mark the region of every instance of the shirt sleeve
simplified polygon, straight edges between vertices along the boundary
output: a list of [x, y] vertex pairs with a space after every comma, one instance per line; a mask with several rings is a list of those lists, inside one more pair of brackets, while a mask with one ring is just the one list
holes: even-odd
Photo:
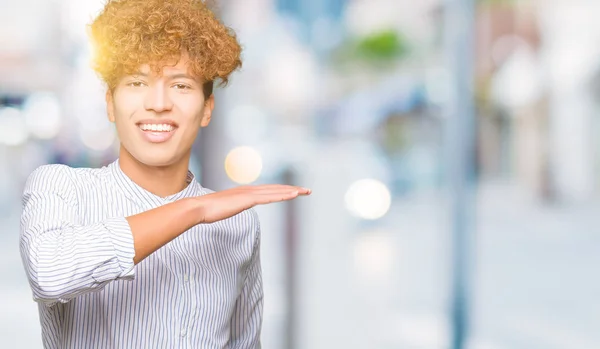
[[260, 227], [257, 218], [256, 223], [256, 236], [252, 255], [242, 290], [237, 300], [231, 322], [231, 337], [230, 348], [248, 348], [261, 349], [260, 337], [263, 314], [263, 287], [261, 266], [260, 259]]
[[23, 211], [21, 216], [20, 249], [23, 264], [31, 286], [34, 300], [50, 305], [60, 302], [64, 303], [77, 296], [88, 292], [97, 291], [113, 280], [134, 278], [134, 257], [135, 253], [132, 232], [125, 217], [115, 217], [92, 224], [81, 224], [78, 214], [78, 202], [69, 167], [62, 165], [45, 165], [35, 170], [26, 181], [22, 199]]

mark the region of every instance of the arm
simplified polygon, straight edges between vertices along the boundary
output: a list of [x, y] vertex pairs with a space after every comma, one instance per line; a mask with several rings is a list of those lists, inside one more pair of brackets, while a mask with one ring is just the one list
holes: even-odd
[[23, 195], [23, 211], [21, 219], [20, 249], [24, 266], [33, 291], [34, 299], [51, 305], [59, 301], [66, 302], [80, 294], [99, 290], [113, 280], [134, 278], [134, 265], [196, 224], [214, 222], [230, 217], [256, 205], [293, 199], [300, 195], [310, 195], [310, 190], [291, 186], [273, 185], [240, 187], [192, 198], [187, 198], [129, 217], [113, 217], [94, 224], [82, 225], [78, 216], [77, 197], [66, 166], [54, 165], [40, 167], [28, 178]]
[[260, 257], [260, 229], [258, 227], [252, 256], [247, 270], [243, 288], [236, 302], [231, 322], [231, 335], [230, 348], [250, 348], [257, 349], [261, 347], [260, 336], [262, 324], [263, 310], [263, 288]]
[[59, 301], [64, 303], [80, 294], [99, 290], [112, 280], [134, 279], [134, 264], [139, 262], [153, 252], [194, 225], [200, 223], [199, 205], [196, 200], [185, 199], [130, 217], [114, 217], [92, 224], [82, 225], [77, 215], [78, 205], [77, 198], [66, 166], [41, 166], [28, 178], [23, 195], [23, 210], [21, 221], [20, 248], [24, 266], [33, 291], [34, 299], [51, 305]]

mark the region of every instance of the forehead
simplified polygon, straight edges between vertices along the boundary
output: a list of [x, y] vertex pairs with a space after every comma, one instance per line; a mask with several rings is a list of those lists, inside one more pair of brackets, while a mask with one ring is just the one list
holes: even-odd
[[190, 60], [186, 55], [182, 55], [178, 60], [166, 61], [151, 65], [152, 64], [144, 64], [139, 67], [137, 72], [148, 76], [159, 77], [182, 76], [191, 78], [200, 81], [201, 79], [193, 74], [193, 72], [190, 68]]

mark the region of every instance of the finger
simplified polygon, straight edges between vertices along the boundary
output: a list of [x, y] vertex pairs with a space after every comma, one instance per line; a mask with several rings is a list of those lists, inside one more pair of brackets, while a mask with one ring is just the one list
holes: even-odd
[[279, 192], [267, 194], [256, 195], [254, 200], [258, 204], [263, 204], [277, 202], [290, 200], [296, 198], [298, 195], [298, 191], [293, 191], [289, 192]]
[[257, 194], [269, 194], [275, 192], [288, 192], [297, 191], [299, 195], [310, 195], [312, 191], [310, 189], [296, 186], [276, 186], [272, 187], [262, 188], [256, 191]]
[[299, 195], [307, 195], [311, 193], [312, 192], [311, 189], [298, 186], [285, 186], [280, 189], [294, 191], [298, 191]]
[[245, 190], [258, 191], [267, 190], [271, 190], [284, 189], [293, 187], [293, 186], [281, 184], [267, 184], [263, 185], [252, 185], [237, 187], [237, 188]]
[[251, 194], [256, 195], [271, 195], [284, 194], [296, 192], [299, 195], [305, 195], [309, 193], [309, 189], [304, 189], [292, 187], [288, 188], [275, 190], [270, 190], [258, 191], [254, 193]]
[[261, 187], [256, 187], [251, 190], [243, 189], [243, 192], [248, 194], [265, 195], [290, 192], [297, 191], [299, 195], [310, 195], [311, 191], [310, 189], [301, 187], [284, 185], [273, 185], [275, 186]]
[[308, 188], [306, 188], [300, 187], [299, 190], [299, 195], [310, 195], [312, 192], [312, 190]]
[[307, 189], [300, 186], [283, 184], [266, 184], [262, 185], [250, 185], [237, 187], [237, 188], [251, 190], [261, 190], [282, 189]]
[[275, 184], [277, 185], [244, 186], [231, 189], [230, 188], [231, 192], [235, 192], [240, 193], [251, 195], [255, 194], [259, 194], [267, 192], [269, 193], [274, 192], [279, 192], [283, 191], [290, 190], [290, 186]]

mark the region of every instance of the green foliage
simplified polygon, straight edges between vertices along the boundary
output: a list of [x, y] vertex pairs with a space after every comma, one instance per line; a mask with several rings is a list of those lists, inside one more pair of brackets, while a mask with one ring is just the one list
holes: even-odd
[[349, 38], [336, 50], [332, 54], [330, 58], [333, 65], [339, 70], [354, 69], [358, 67], [371, 67], [377, 69], [388, 69], [390, 65], [396, 64], [409, 53], [409, 48], [408, 41], [395, 30], [389, 29], [372, 33], [368, 35], [360, 37]]
[[384, 31], [374, 33], [358, 40], [355, 46], [355, 53], [360, 58], [370, 60], [383, 60], [396, 59], [406, 54], [408, 50], [406, 41], [394, 30], [386, 30]]

